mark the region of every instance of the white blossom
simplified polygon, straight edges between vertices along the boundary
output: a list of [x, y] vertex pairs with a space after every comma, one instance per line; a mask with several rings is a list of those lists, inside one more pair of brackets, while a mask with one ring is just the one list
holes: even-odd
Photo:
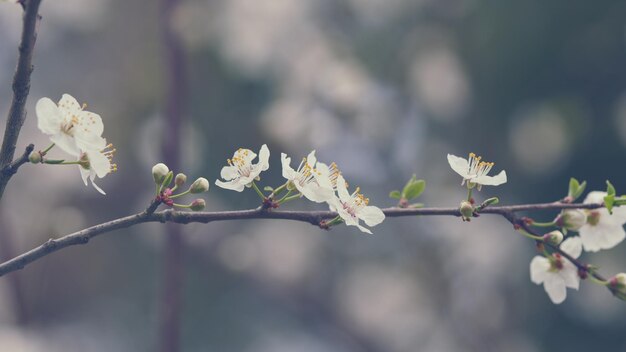
[[377, 207], [369, 205], [369, 198], [365, 198], [360, 192], [359, 186], [351, 195], [348, 191], [345, 180], [341, 174], [338, 174], [336, 182], [338, 197], [333, 197], [328, 202], [331, 210], [337, 212], [347, 225], [356, 226], [363, 232], [371, 234], [370, 230], [360, 224], [358, 220], [363, 220], [365, 224], [371, 227], [380, 223], [384, 220], [385, 216], [381, 209]]
[[[556, 304], [560, 304], [566, 299], [566, 287], [578, 290], [580, 281], [578, 274], [578, 270], [576, 266], [558, 253], [555, 253], [548, 258], [541, 256], [535, 256], [530, 263], [530, 273], [531, 281], [536, 284], [543, 284], [544, 288], [552, 302]], [[571, 237], [562, 242], [560, 249], [574, 258], [578, 258], [582, 251], [582, 245], [580, 237]]]
[[294, 187], [304, 196], [311, 201], [319, 203], [329, 201], [334, 195], [333, 185], [330, 178], [330, 170], [324, 163], [317, 163], [314, 150], [307, 157], [302, 160], [296, 171], [290, 166], [291, 158], [284, 153], [281, 154], [282, 172], [283, 177], [288, 180], [288, 186], [291, 190]]
[[243, 191], [245, 187], [251, 184], [254, 180], [258, 180], [260, 173], [269, 168], [269, 159], [270, 153], [268, 148], [264, 143], [259, 152], [258, 164], [251, 163], [258, 156], [252, 150], [240, 148], [235, 152], [232, 159], [228, 159], [228, 166], [223, 167], [221, 171], [221, 178], [226, 181], [216, 180], [215, 184], [221, 188], [233, 190], [239, 192]]
[[45, 134], [49, 135], [52, 142], [66, 152], [73, 155], [77, 155], [86, 150], [97, 150], [106, 144], [101, 136], [104, 128], [101, 117], [93, 112], [85, 111], [83, 106], [80, 105], [75, 98], [68, 94], [64, 94], [57, 105], [49, 98], [44, 97], [39, 100], [36, 105], [36, 113], [38, 120], [38, 128]]
[[[611, 215], [606, 208], [593, 209], [587, 211], [587, 221], [579, 230], [583, 246], [585, 251], [596, 252], [600, 250], [612, 248], [624, 240], [626, 236], [623, 226], [626, 222], [626, 207], [615, 207]], [[601, 204], [607, 193], [598, 191], [593, 191], [588, 194], [584, 201], [585, 204]]]
[[504, 170], [495, 176], [487, 176], [488, 172], [492, 169], [495, 163], [491, 162], [480, 161], [482, 158], [473, 153], [470, 153], [468, 159], [466, 159], [450, 154], [447, 155], [447, 157], [450, 167], [463, 178], [462, 185], [467, 181], [469, 187], [476, 185], [479, 191], [483, 185], [496, 186], [507, 182], [506, 172]]
[[108, 144], [103, 148], [99, 150], [94, 149], [85, 151], [77, 155], [78, 159], [79, 170], [82, 178], [87, 187], [89, 178], [94, 188], [99, 192], [104, 195], [106, 194], [94, 181], [96, 177], [103, 178], [110, 173], [117, 170], [117, 165], [112, 162], [112, 158], [116, 150], [114, 149], [112, 144]]

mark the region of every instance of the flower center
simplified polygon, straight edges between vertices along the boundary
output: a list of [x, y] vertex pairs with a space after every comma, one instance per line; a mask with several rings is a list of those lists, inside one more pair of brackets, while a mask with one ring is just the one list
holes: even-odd
[[[330, 175], [329, 174], [329, 179], [332, 185], [333, 189], [336, 189], [337, 185], [337, 179], [340, 174], [341, 176], [341, 173], [336, 163], [332, 162], [329, 167]], [[348, 184], [346, 180], [346, 187], [348, 187]]]
[[360, 187], [356, 187], [356, 189], [353, 193], [348, 201], [342, 203], [344, 209], [354, 218], [357, 218], [356, 213], [362, 208], [369, 204], [369, 198], [364, 197], [360, 192]]
[[474, 153], [469, 153], [468, 162], [469, 167], [468, 174], [475, 177], [486, 175], [496, 163], [482, 161], [482, 157], [478, 156]]
[[230, 166], [235, 166], [238, 170], [239, 175], [246, 177], [250, 176], [252, 170], [252, 166], [248, 159], [250, 151], [246, 149], [239, 148], [235, 154], [232, 159], [227, 159], [227, 161]]
[[588, 214], [587, 219], [587, 223], [591, 225], [591, 226], [595, 226], [599, 223], [600, 219], [600, 212], [596, 211], [592, 211]]
[[555, 253], [551, 258], [549, 258], [551, 266], [549, 270], [549, 271], [553, 272], [557, 272], [563, 269], [563, 261], [562, 257], [559, 253]]
[[113, 157], [116, 151], [112, 143], [111, 143], [104, 147], [106, 148], [101, 150], [102, 154], [106, 156], [109, 161], [110, 165], [110, 169], [109, 173], [116, 172], [117, 170], [117, 164], [113, 163]]

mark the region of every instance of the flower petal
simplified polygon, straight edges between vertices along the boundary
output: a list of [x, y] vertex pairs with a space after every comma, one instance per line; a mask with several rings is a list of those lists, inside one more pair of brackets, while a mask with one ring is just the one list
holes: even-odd
[[623, 241], [626, 236], [626, 233], [621, 225], [615, 225], [600, 223], [596, 225], [585, 224], [579, 231], [580, 237], [585, 251], [592, 252], [596, 252], [603, 249], [608, 249], [612, 248]]
[[471, 182], [481, 185], [497, 186], [503, 184], [507, 182], [507, 177], [506, 173], [503, 169], [500, 173], [494, 176], [489, 176], [485, 175], [476, 177], [472, 179], [471, 178]]
[[564, 280], [560, 276], [556, 275], [551, 275], [548, 279], [544, 281], [544, 288], [550, 298], [554, 304], [559, 304], [563, 302], [566, 297], [566, 286]]
[[103, 124], [102, 119], [99, 115], [92, 112], [86, 111], [81, 111], [77, 113], [78, 119], [76, 134], [92, 134], [97, 136], [101, 136], [103, 132], [104, 128]]
[[220, 180], [216, 180], [215, 183], [217, 186], [225, 189], [232, 190], [239, 192], [243, 191], [245, 187], [245, 185], [236, 181], [234, 181], [224, 182]]
[[234, 166], [225, 166], [221, 169], [220, 176], [221, 178], [227, 181], [228, 181], [232, 180], [240, 176], [239, 175], [238, 168]]
[[348, 201], [351, 197], [347, 189], [346, 183], [345, 180], [341, 174], [340, 173], [337, 177], [336, 186], [337, 184], [337, 192], [340, 199], [340, 200], [344, 201]]
[[447, 157], [450, 167], [457, 173], [465, 179], [466, 179], [470, 178], [469, 171], [469, 165], [468, 160], [448, 153]]
[[369, 226], [374, 226], [382, 223], [385, 218], [385, 215], [381, 209], [377, 207], [373, 206], [367, 206], [362, 208], [357, 215], [361, 219]]
[[61, 132], [61, 125], [63, 118], [61, 112], [55, 103], [50, 99], [46, 97], [39, 99], [36, 105], [36, 113], [38, 121], [38, 127], [44, 134], [53, 135]]
[[565, 252], [566, 253], [575, 258], [577, 258], [581, 255], [582, 251], [582, 241], [580, 237], [572, 237], [568, 238], [562, 242], [559, 248]]
[[80, 152], [76, 144], [76, 141], [70, 136], [64, 133], [58, 133], [50, 136], [50, 140], [57, 146], [64, 151], [69, 154], [73, 156], [79, 156]]
[[535, 256], [530, 263], [530, 273], [531, 281], [536, 284], [540, 284], [544, 282], [548, 278], [550, 266], [549, 260], [544, 257], [540, 256]]
[[571, 288], [577, 290], [579, 289], [580, 279], [578, 275], [578, 270], [573, 264], [568, 262], [564, 264], [563, 270], [560, 270], [559, 274], [563, 280], [566, 286]]
[[263, 144], [259, 152], [259, 161], [257, 165], [259, 165], [261, 171], [266, 171], [269, 167], [269, 162], [270, 152], [266, 144]]
[[285, 153], [281, 153], [281, 154], [282, 175], [285, 179], [293, 181], [295, 179], [296, 173], [296, 172], [290, 165], [291, 158], [286, 155]]

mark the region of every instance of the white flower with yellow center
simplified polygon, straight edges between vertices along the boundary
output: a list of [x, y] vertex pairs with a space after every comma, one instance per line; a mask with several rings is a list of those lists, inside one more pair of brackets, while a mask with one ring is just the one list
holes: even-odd
[[[568, 260], [556, 252], [548, 258], [541, 256], [535, 256], [530, 263], [530, 273], [531, 281], [538, 285], [543, 284], [545, 290], [552, 302], [556, 304], [562, 303], [565, 299], [567, 294], [566, 289], [567, 287], [578, 290], [580, 281], [577, 267]], [[560, 249], [574, 258], [578, 258], [582, 251], [582, 245], [580, 237], [571, 237], [562, 242]]]
[[[606, 208], [587, 210], [587, 222], [578, 230], [581, 238], [584, 250], [591, 252], [596, 252], [600, 250], [612, 248], [624, 240], [626, 236], [623, 226], [626, 222], [626, 206], [622, 206], [613, 208], [613, 214], [610, 214]], [[594, 191], [588, 194], [584, 201], [585, 204], [599, 204], [603, 203], [603, 199], [607, 194], [606, 192]]]
[[333, 186], [330, 179], [329, 169], [324, 163], [317, 163], [314, 150], [307, 157], [302, 160], [296, 171], [290, 166], [291, 158], [284, 153], [281, 154], [282, 172], [283, 177], [288, 180], [288, 189], [296, 189], [304, 196], [311, 201], [319, 203], [326, 202], [334, 196]]
[[84, 110], [85, 106], [81, 106], [74, 97], [68, 94], [64, 94], [57, 105], [49, 98], [41, 98], [36, 105], [36, 113], [38, 120], [38, 128], [45, 134], [50, 135], [50, 140], [66, 152], [73, 155], [78, 155], [80, 151], [98, 149], [103, 143], [102, 133], [104, 128], [101, 117], [95, 113]]
[[506, 172], [504, 170], [495, 176], [486, 176], [495, 164], [492, 162], [486, 162], [481, 160], [482, 158], [473, 153], [470, 153], [468, 159], [466, 159], [450, 154], [447, 155], [448, 162], [452, 169], [461, 176], [463, 177], [462, 186], [467, 180], [469, 189], [475, 185], [476, 185], [479, 191], [483, 185], [496, 186], [507, 182]]
[[228, 159], [228, 166], [223, 167], [220, 174], [225, 181], [216, 180], [215, 184], [222, 188], [232, 190], [239, 192], [243, 191], [246, 186], [251, 185], [254, 180], [258, 180], [261, 172], [269, 169], [269, 159], [270, 153], [268, 148], [264, 143], [259, 152], [258, 164], [251, 163], [258, 155], [248, 149], [239, 148], [234, 154], [232, 159]]
[[352, 194], [348, 193], [346, 182], [342, 175], [339, 174], [336, 181], [338, 197], [331, 198], [328, 203], [332, 211], [336, 211], [346, 224], [350, 226], [357, 226], [363, 232], [371, 234], [370, 230], [359, 223], [359, 220], [363, 220], [365, 224], [371, 227], [381, 223], [385, 219], [385, 215], [380, 208], [369, 205], [369, 199], [364, 197], [360, 192], [359, 186]]
[[81, 176], [86, 186], [88, 185], [88, 178], [90, 181], [94, 188], [99, 192], [104, 195], [106, 194], [94, 181], [96, 177], [103, 178], [110, 173], [117, 171], [117, 165], [111, 161], [116, 150], [111, 143], [101, 149], [94, 149], [82, 152], [78, 156], [78, 163]]

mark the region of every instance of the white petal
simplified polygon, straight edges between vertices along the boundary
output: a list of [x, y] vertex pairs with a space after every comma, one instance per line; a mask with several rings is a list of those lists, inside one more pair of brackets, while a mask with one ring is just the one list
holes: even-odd
[[93, 187], [99, 192], [104, 195], [106, 195], [106, 193], [95, 183], [93, 178], [92, 177], [91, 182]]
[[361, 225], [357, 223], [356, 226], [363, 232], [368, 234], [372, 234], [371, 230], [368, 229]]
[[36, 107], [36, 113], [38, 121], [38, 128], [45, 134], [51, 135], [55, 134], [60, 133], [61, 129], [61, 125], [63, 118], [61, 113], [57, 106], [51, 99], [47, 98], [42, 98], [37, 101]]
[[582, 252], [582, 241], [580, 237], [570, 237], [565, 240], [561, 243], [560, 248], [562, 250], [566, 253], [575, 258], [578, 258]]
[[91, 168], [98, 177], [101, 178], [105, 177], [111, 170], [111, 164], [109, 160], [102, 152], [96, 151], [87, 151], [86, 153], [89, 160], [90, 166]]
[[238, 177], [239, 177], [239, 175], [238, 168], [234, 166], [226, 166], [221, 169], [220, 176], [223, 180], [229, 181]]
[[319, 187], [330, 189], [334, 194], [334, 189], [332, 184], [330, 180], [330, 171], [327, 165], [323, 163], [319, 162], [316, 165], [316, 167], [317, 173], [313, 173], [313, 176], [318, 184], [321, 186]]
[[281, 153], [281, 154], [282, 175], [285, 179], [290, 180], [294, 180], [295, 178], [296, 171], [290, 166], [291, 158], [286, 155], [285, 153]]
[[535, 256], [530, 263], [530, 273], [531, 281], [536, 284], [540, 284], [545, 281], [549, 274], [550, 264], [549, 260], [544, 257], [540, 256]]
[[557, 275], [551, 275], [551, 277], [544, 281], [544, 288], [553, 303], [558, 304], [562, 303], [566, 297], [566, 287], [565, 283], [561, 277]]
[[68, 135], [64, 133], [61, 133], [50, 136], [50, 140], [57, 146], [64, 151], [69, 154], [73, 156], [79, 156], [80, 152], [76, 144], [75, 139]]
[[[573, 264], [568, 262], [569, 263], [564, 263], [564, 269], [560, 270], [559, 274], [562, 278], [566, 286], [571, 288], [577, 290], [579, 289], [580, 279], [578, 275], [578, 270]], [[568, 259], [563, 259], [566, 260]]]
[[457, 173], [465, 179], [470, 178], [470, 174], [468, 176], [469, 168], [468, 160], [448, 153], [447, 157], [450, 167]]
[[359, 211], [357, 215], [361, 219], [369, 226], [374, 226], [382, 223], [385, 218], [383, 211], [379, 208], [374, 206], [366, 206]]
[[612, 248], [623, 241], [626, 236], [626, 233], [621, 225], [610, 225], [599, 223], [597, 225], [593, 226], [589, 224], [584, 225], [579, 231], [583, 246], [585, 251], [594, 252], [604, 249], [608, 249]]
[[101, 136], [103, 132], [104, 128], [103, 124], [102, 119], [99, 115], [92, 112], [86, 111], [80, 111], [77, 115], [79, 119], [77, 125], [74, 127], [77, 128], [76, 133], [87, 134], [92, 134], [97, 136]]
[[339, 198], [343, 201], [348, 201], [351, 197], [347, 189], [346, 183], [345, 180], [341, 174], [339, 174], [337, 178], [337, 191]]
[[76, 146], [81, 150], [103, 150], [106, 146], [106, 139], [101, 137], [97, 135], [89, 134], [85, 134], [75, 133], [74, 138]]
[[217, 186], [225, 189], [232, 190], [239, 192], [241, 192], [245, 189], [245, 185], [236, 181], [224, 182], [220, 180], [216, 180], [215, 183]]
[[88, 181], [87, 181], [90, 175], [90, 171], [86, 169], [81, 166], [78, 166], [81, 176], [82, 179], [86, 187], [87, 185], [88, 187]]
[[611, 219], [614, 224], [619, 225], [624, 225], [626, 222], [626, 206], [620, 206], [618, 207], [614, 207], [613, 210], [613, 214], [611, 215]]
[[307, 163], [312, 167], [314, 167], [317, 161], [315, 154], [315, 150], [312, 150], [307, 157]]
[[583, 203], [588, 204], [598, 204], [604, 202], [603, 198], [608, 194], [606, 192], [596, 191], [591, 191], [593, 192], [589, 192], [585, 199]]
[[470, 181], [481, 185], [497, 186], [507, 182], [507, 177], [506, 173], [503, 169], [500, 173], [494, 176], [489, 176], [485, 175], [474, 178]]
[[331, 189], [320, 187], [314, 184], [310, 184], [303, 187], [299, 183], [295, 183], [297, 189], [308, 199], [314, 202], [321, 203], [325, 202], [332, 198], [334, 194], [333, 190]]
[[63, 95], [58, 104], [59, 108], [64, 111], [73, 113], [77, 112], [81, 110], [81, 106], [76, 99], [72, 96], [68, 94], [63, 94]]
[[264, 171], [268, 169], [269, 167], [269, 162], [270, 152], [266, 144], [263, 144], [260, 150], [259, 155], [259, 160], [258, 164], [260, 168], [260, 171]]

